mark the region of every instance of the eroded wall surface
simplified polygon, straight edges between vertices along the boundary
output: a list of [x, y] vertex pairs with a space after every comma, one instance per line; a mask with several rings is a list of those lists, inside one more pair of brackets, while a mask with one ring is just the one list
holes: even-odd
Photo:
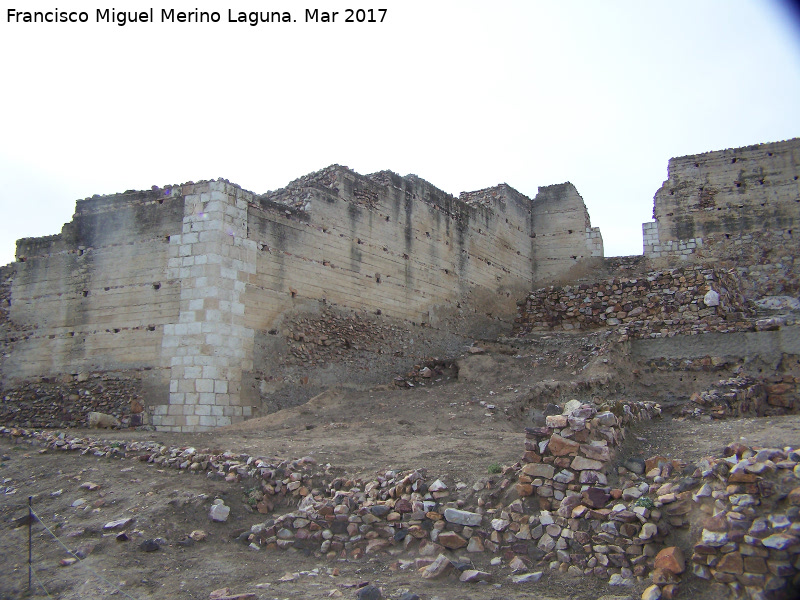
[[[591, 228], [583, 201], [569, 183], [558, 193], [545, 192], [532, 201], [506, 184], [453, 197], [415, 176], [401, 177], [389, 171], [363, 176], [344, 167], [333, 166], [297, 180], [282, 190], [258, 196], [222, 179], [80, 200], [73, 219], [59, 235], [18, 241], [18, 259], [4, 276], [3, 332], [7, 341], [2, 366], [4, 388], [39, 378], [101, 372], [139, 379], [155, 425], [167, 430], [195, 431], [236, 422], [257, 413], [269, 395], [288, 387], [323, 385], [349, 380], [369, 382], [380, 371], [458, 348], [472, 337], [510, 331], [518, 299], [536, 282], [563, 275], [586, 257], [603, 253], [599, 232]], [[324, 363], [309, 357], [334, 355], [306, 350], [297, 326], [318, 319], [347, 324], [326, 329], [335, 341], [309, 335], [321, 348], [335, 343], [336, 355]], [[350, 342], [377, 331], [385, 338], [390, 357], [369, 345]]]
[[170, 190], [146, 191], [78, 201], [75, 214], [59, 235], [17, 241], [17, 260], [11, 267], [6, 348], [3, 359], [3, 377], [5, 386], [37, 377], [102, 370], [138, 374], [150, 389], [163, 392], [168, 385], [169, 374], [158, 360], [165, 325], [177, 321], [180, 283], [166, 274], [170, 235], [179, 230], [184, 206], [181, 195]]
[[658, 267], [691, 262], [717, 263], [724, 268], [737, 268], [750, 296], [779, 295], [796, 295], [800, 289], [800, 265], [798, 253], [798, 229], [800, 215], [800, 138], [790, 140], [674, 158], [669, 161], [668, 178], [655, 195], [653, 222], [643, 224], [644, 254]]
[[603, 259], [603, 243], [599, 228], [593, 228], [584, 202], [577, 190], [570, 182], [560, 184], [540, 187], [532, 205], [531, 216], [534, 253], [533, 258], [536, 284], [555, 283], [577, 278], [582, 274], [579, 267], [593, 264], [591, 259]]

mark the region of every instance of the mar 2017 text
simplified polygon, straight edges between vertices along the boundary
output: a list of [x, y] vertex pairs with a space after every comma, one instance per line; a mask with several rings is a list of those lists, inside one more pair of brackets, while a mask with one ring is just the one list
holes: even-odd
[[[298, 23], [297, 14], [290, 11], [239, 11], [229, 8], [225, 14], [216, 11], [180, 11], [173, 8], [150, 9], [137, 11], [123, 11], [110, 8], [97, 8], [92, 16], [91, 11], [72, 11], [55, 9], [44, 11], [32, 11], [9, 8], [6, 12], [6, 22], [19, 24], [99, 23], [114, 24], [120, 26], [149, 23], [202, 24], [232, 23], [253, 26], [268, 23]], [[328, 11], [307, 8], [303, 9], [301, 23], [345, 24], [382, 23], [386, 22], [388, 8], [355, 8], [338, 11]]]

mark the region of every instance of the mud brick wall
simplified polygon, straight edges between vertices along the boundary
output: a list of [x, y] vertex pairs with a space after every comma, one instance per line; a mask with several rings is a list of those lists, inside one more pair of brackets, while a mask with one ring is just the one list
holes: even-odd
[[[520, 304], [515, 329], [518, 336], [533, 331], [588, 329], [604, 327], [617, 327], [625, 335], [633, 337], [651, 337], [709, 331], [727, 331], [732, 329], [749, 327], [742, 315], [747, 310], [741, 293], [736, 273], [693, 266], [674, 270], [650, 272], [641, 277], [625, 278], [613, 278], [598, 282], [559, 287], [552, 286], [534, 291]], [[718, 304], [707, 305], [706, 294], [712, 290], [718, 294]]]
[[656, 267], [685, 261], [716, 262], [721, 268], [739, 268], [745, 290], [750, 298], [768, 295], [796, 295], [800, 289], [800, 266], [798, 252], [798, 226], [800, 222], [800, 137], [791, 140], [675, 158], [669, 161], [668, 178], [655, 195], [654, 222], [644, 223], [644, 253]]

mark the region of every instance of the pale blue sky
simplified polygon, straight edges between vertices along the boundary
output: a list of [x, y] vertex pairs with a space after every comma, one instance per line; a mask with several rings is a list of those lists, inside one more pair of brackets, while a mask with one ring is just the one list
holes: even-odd
[[[93, 23], [99, 2], [30, 0], [19, 5], [27, 10], [87, 10], [90, 24], [9, 24], [4, 7], [0, 27], [3, 93], [0, 97], [0, 265], [12, 261], [16, 238], [54, 234], [71, 218], [77, 198], [222, 176], [258, 193], [282, 187], [292, 179], [337, 162], [364, 174], [383, 169], [419, 175], [452, 195], [505, 182], [532, 198], [540, 186], [571, 180], [585, 199], [594, 225], [602, 229], [607, 256], [642, 253], [641, 223], [652, 218], [652, 197], [665, 178], [669, 157], [800, 136], [800, 29], [782, 4], [768, 0], [566, 1], [431, 2], [390, 0], [362, 5], [389, 8], [384, 24], [311, 24], [302, 22], [305, 7], [342, 11], [353, 4], [323, 0], [225, 3], [237, 10], [291, 9], [297, 24], [131, 24], [124, 27]], [[174, 8], [178, 5], [131, 0], [126, 9]], [[190, 6], [222, 12], [221, 3], [199, 0]]]

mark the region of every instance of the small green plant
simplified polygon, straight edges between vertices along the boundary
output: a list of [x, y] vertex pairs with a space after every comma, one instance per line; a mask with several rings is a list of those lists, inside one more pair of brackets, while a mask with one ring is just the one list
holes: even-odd
[[641, 497], [634, 502], [634, 507], [643, 507], [649, 509], [647, 510], [652, 510], [655, 506], [654, 501], [647, 497]]
[[498, 463], [493, 463], [488, 466], [488, 473], [491, 474], [498, 474], [502, 472], [502, 468], [500, 464]]

